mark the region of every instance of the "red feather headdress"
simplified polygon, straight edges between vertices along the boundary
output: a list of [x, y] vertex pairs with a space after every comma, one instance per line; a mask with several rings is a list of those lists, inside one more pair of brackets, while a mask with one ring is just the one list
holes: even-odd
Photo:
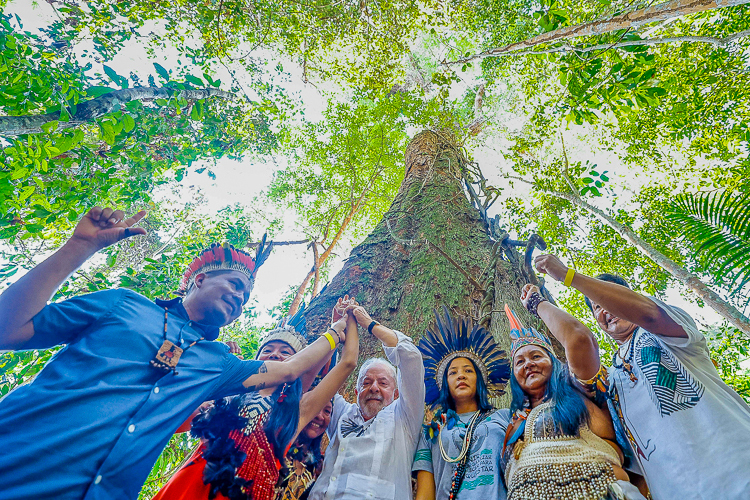
[[193, 283], [196, 275], [203, 273], [220, 270], [235, 270], [241, 272], [247, 276], [252, 285], [259, 267], [264, 263], [271, 251], [272, 243], [266, 246], [266, 234], [258, 247], [255, 258], [242, 250], [238, 250], [228, 243], [221, 245], [215, 243], [205, 250], [189, 264], [181, 279], [177, 295], [185, 295]]

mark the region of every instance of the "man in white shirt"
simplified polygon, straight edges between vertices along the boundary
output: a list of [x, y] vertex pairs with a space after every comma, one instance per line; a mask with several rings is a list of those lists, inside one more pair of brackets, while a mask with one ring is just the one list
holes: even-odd
[[348, 500], [363, 499], [386, 500], [411, 500], [411, 467], [424, 417], [424, 369], [421, 354], [409, 337], [375, 322], [362, 307], [355, 307], [353, 312], [359, 324], [380, 340], [389, 362], [381, 358], [373, 358], [366, 361], [360, 370], [356, 386], [357, 404], [347, 403], [341, 395], [336, 395], [328, 433], [330, 443], [326, 451], [323, 469], [309, 496], [309, 500]]
[[641, 295], [631, 290], [622, 278], [607, 274], [592, 278], [569, 270], [556, 256], [544, 255], [535, 259], [537, 269], [582, 292], [600, 328], [620, 346], [607, 373], [608, 396], [614, 419], [621, 420], [635, 457], [655, 500], [678, 499], [747, 499], [750, 490], [750, 409], [743, 399], [722, 381], [711, 360], [705, 338], [685, 311], [654, 298]]

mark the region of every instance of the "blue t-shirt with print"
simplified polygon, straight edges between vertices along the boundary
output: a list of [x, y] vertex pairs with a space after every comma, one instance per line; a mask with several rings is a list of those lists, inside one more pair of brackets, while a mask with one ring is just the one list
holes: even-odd
[[[456, 500], [485, 500], [494, 499], [503, 500], [507, 497], [502, 477], [502, 470], [499, 462], [504, 438], [509, 419], [509, 410], [501, 409], [493, 412], [477, 425], [475, 430], [465, 475]], [[447, 500], [456, 465], [447, 462], [442, 458], [437, 435], [430, 440], [423, 431], [420, 439], [412, 468], [414, 472], [424, 470], [434, 474], [437, 500]], [[458, 414], [460, 421], [451, 429], [444, 429], [442, 433], [443, 447], [450, 458], [459, 457], [468, 424], [475, 412]]]
[[[208, 341], [217, 334], [191, 321], [177, 302], [153, 302], [131, 290], [118, 289], [98, 292], [47, 305], [33, 319], [35, 334], [23, 349], [40, 349], [67, 343], [31, 382], [15, 389], [0, 401], [0, 496], [3, 500], [42, 499], [126, 500], [136, 498], [154, 463], [177, 427], [204, 401], [246, 392], [243, 381], [257, 371], [262, 362], [238, 360], [223, 343]], [[167, 339], [184, 347], [197, 342], [182, 354], [175, 373], [164, 373], [148, 365], [164, 340], [165, 307], [169, 310], [167, 318]]]

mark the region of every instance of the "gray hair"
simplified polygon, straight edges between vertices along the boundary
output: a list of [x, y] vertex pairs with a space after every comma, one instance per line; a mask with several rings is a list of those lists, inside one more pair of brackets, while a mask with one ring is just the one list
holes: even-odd
[[363, 381], [369, 369], [374, 366], [379, 365], [385, 367], [393, 377], [394, 381], [398, 382], [397, 371], [395, 367], [389, 362], [385, 358], [374, 357], [376, 358], [371, 358], [365, 361], [358, 373], [357, 381], [356, 386], [357, 390], [361, 389]]

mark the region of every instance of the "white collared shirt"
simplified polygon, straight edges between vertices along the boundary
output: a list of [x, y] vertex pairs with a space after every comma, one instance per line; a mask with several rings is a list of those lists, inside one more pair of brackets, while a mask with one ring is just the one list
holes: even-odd
[[386, 356], [398, 369], [398, 382], [399, 398], [383, 409], [371, 420], [365, 421], [357, 405], [346, 402], [342, 396], [336, 394], [331, 421], [328, 428], [330, 442], [326, 451], [323, 469], [309, 496], [309, 500], [353, 500], [357, 499], [390, 500], [411, 500], [411, 468], [424, 417], [424, 404], [425, 392], [422, 356], [409, 337], [397, 331], [398, 342], [395, 347], [382, 346]]

